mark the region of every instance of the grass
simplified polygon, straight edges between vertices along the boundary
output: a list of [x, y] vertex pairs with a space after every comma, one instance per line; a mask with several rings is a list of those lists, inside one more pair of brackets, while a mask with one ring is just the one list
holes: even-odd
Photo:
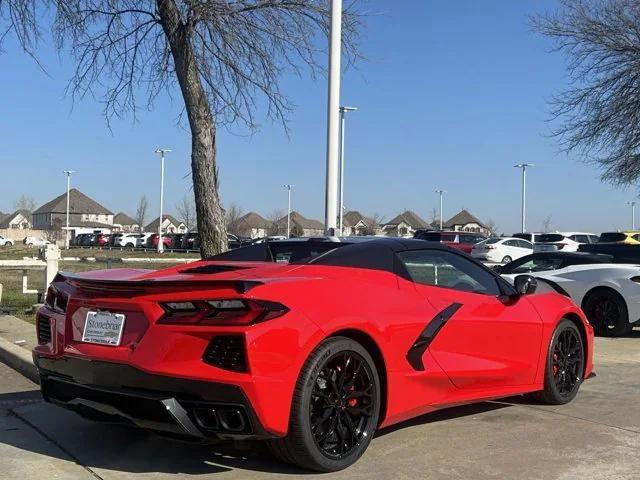
[[[165, 252], [160, 254], [156, 251], [148, 251], [137, 249], [115, 249], [109, 250], [97, 248], [72, 248], [68, 250], [61, 249], [61, 258], [72, 257], [119, 258], [189, 258], [196, 259], [200, 258], [199, 253], [175, 252]], [[12, 246], [0, 247], [0, 260], [12, 260], [27, 258], [38, 257], [38, 248], [28, 247], [21, 244]]]
[[[34, 317], [31, 311], [33, 305], [37, 303], [37, 295], [34, 294], [26, 295], [22, 293], [22, 271], [16, 271], [0, 270], [0, 282], [3, 286], [2, 301], [2, 306], [16, 309], [15, 316], [32, 323], [34, 322]], [[75, 272], [98, 270], [107, 268], [106, 263], [70, 262], [63, 262], [60, 269], [64, 271]], [[167, 268], [175, 264], [167, 262], [165, 263], [147, 263], [139, 265], [116, 263], [111, 264], [112, 268], [134, 268], [157, 269]], [[44, 271], [38, 271], [30, 270], [28, 273], [28, 288], [41, 290], [44, 282]], [[0, 256], [0, 260], [8, 258]], [[6, 253], [3, 248], [0, 253]], [[17, 257], [21, 259], [24, 255]]]

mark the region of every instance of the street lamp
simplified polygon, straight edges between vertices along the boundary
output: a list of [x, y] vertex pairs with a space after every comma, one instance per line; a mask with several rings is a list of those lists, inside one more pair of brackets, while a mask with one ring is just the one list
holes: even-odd
[[70, 181], [71, 175], [76, 172], [72, 170], [64, 170], [63, 172], [67, 177], [67, 183], [66, 206], [66, 221], [65, 244], [65, 249], [69, 249], [70, 244], [69, 233], [69, 219], [70, 213], [69, 215], [70, 205]]
[[434, 191], [439, 194], [440, 198], [440, 209], [439, 218], [440, 216], [439, 223], [439, 228], [441, 232], [443, 229], [443, 195], [448, 192], [446, 190], [439, 189]]
[[164, 183], [164, 176], [165, 154], [172, 151], [169, 149], [157, 149], [155, 153], [159, 154], [161, 159], [161, 165], [160, 188], [160, 210], [158, 230], [159, 237], [158, 238], [158, 244], [157, 249], [158, 253], [162, 253], [164, 248], [162, 234], [163, 212]]
[[627, 202], [627, 205], [631, 206], [631, 226], [632, 224], [631, 230], [634, 231], [635, 231], [635, 210], [636, 202], [634, 201], [629, 201], [631, 202]]
[[521, 164], [514, 165], [514, 168], [518, 168], [522, 169], [522, 198], [521, 203], [522, 207], [521, 216], [521, 230], [524, 234], [526, 230], [526, 169], [529, 167], [535, 167], [535, 164], [523, 163]]
[[293, 184], [284, 184], [286, 185], [282, 185], [287, 189], [288, 193], [288, 199], [287, 220], [287, 238], [290, 238], [290, 234], [291, 206], [291, 191], [294, 186]]
[[342, 0], [331, 0], [331, 15], [329, 39], [328, 97], [327, 110], [327, 133], [326, 166], [325, 207], [325, 234], [330, 235], [335, 235], [338, 214], [337, 210], [338, 204], [339, 128], [338, 116], [339, 112], [340, 90], [341, 36], [342, 20]]
[[340, 179], [339, 202], [339, 230], [341, 237], [343, 234], [343, 225], [344, 203], [344, 182], [345, 160], [345, 139], [346, 113], [349, 112], [356, 111], [358, 107], [341, 106], [339, 109], [341, 122], [340, 127]]

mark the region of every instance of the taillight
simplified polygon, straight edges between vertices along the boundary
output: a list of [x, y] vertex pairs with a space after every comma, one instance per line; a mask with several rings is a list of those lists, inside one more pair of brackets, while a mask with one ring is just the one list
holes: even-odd
[[630, 280], [635, 283], [640, 283], [640, 276], [633, 276], [635, 277], [631, 277]]
[[558, 250], [562, 250], [566, 245], [565, 243], [558, 243], [554, 244], [556, 245]]
[[158, 322], [160, 324], [213, 325], [249, 325], [279, 317], [287, 313], [289, 309], [280, 303], [262, 300], [244, 299], [215, 299], [217, 300], [167, 302], [160, 304], [166, 312]]
[[68, 300], [68, 295], [65, 293], [60, 291], [53, 286], [49, 286], [46, 294], [45, 301], [46, 306], [53, 310], [63, 313], [65, 313], [67, 308]]

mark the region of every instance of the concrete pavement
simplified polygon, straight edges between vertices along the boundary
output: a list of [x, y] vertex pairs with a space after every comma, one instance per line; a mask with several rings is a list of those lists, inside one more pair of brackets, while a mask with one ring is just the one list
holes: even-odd
[[[640, 332], [636, 331], [629, 339], [596, 339], [596, 377], [586, 382], [576, 400], [567, 406], [552, 407], [529, 403], [520, 397], [441, 411], [380, 432], [363, 458], [346, 471], [328, 475], [308, 475], [331, 479], [507, 479], [511, 480], [552, 479], [565, 480], [578, 479], [637, 480], [640, 476], [640, 410], [637, 403], [640, 396]], [[47, 479], [51, 478], [156, 479], [182, 478], [191, 475], [200, 479], [260, 479], [301, 476], [306, 473], [275, 461], [258, 445], [206, 446], [175, 442], [125, 427], [90, 422], [62, 409], [40, 402], [34, 394], [34, 385], [0, 365], [1, 390], [0, 405], [9, 414], [3, 414], [0, 429], [0, 472], [10, 472], [8, 478]]]

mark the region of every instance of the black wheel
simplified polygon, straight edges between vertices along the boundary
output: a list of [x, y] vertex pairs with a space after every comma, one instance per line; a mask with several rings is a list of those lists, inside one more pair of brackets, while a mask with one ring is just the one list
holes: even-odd
[[629, 321], [627, 306], [623, 298], [616, 292], [612, 290], [604, 288], [600, 288], [593, 291], [588, 294], [584, 302], [584, 311], [589, 321], [593, 326], [596, 334], [604, 336], [619, 336], [624, 335], [630, 332], [632, 327]]
[[571, 320], [563, 319], [555, 329], [547, 354], [545, 369], [545, 387], [543, 391], [534, 393], [535, 398], [544, 403], [559, 405], [568, 403], [576, 396], [582, 382], [585, 363], [585, 351], [581, 335], [576, 325]]
[[279, 459], [307, 469], [325, 472], [338, 471], [354, 463], [366, 450], [377, 427], [380, 408], [380, 381], [374, 362], [365, 348], [353, 340], [343, 337], [333, 337], [320, 344], [308, 358], [297, 381], [292, 403], [288, 436], [268, 442], [270, 449]]
[[502, 260], [502, 263], [506, 264], [511, 262], [512, 260], [513, 259], [509, 256], [505, 256]]

